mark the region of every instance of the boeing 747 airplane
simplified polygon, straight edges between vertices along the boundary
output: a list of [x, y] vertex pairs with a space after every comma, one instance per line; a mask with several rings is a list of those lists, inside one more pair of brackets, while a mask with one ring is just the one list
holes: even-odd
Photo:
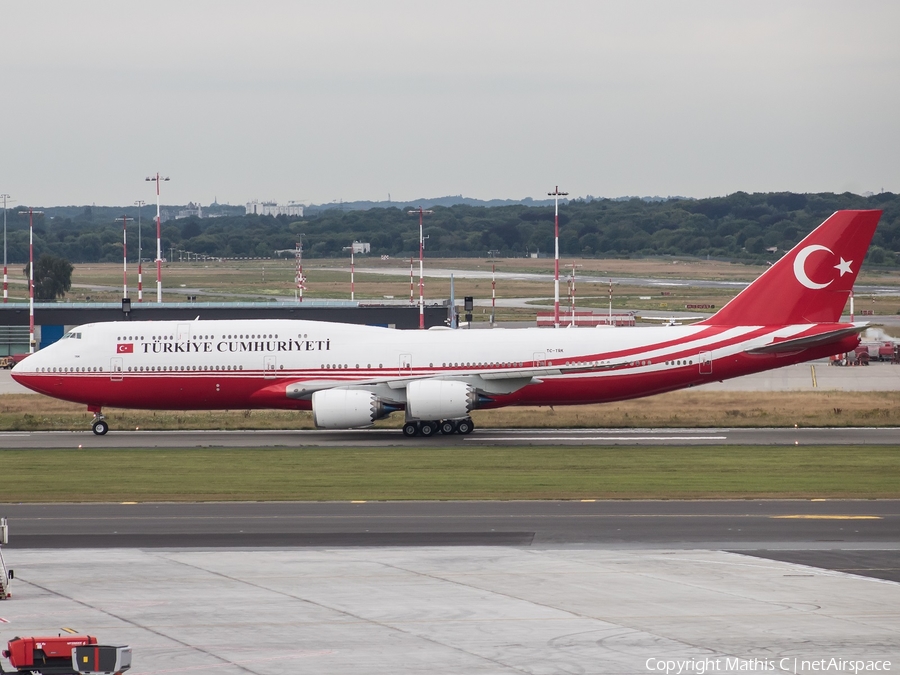
[[319, 429], [363, 428], [396, 411], [405, 411], [405, 436], [472, 432], [471, 410], [516, 405], [536, 406], [599, 403], [640, 397], [759, 372], [854, 349], [867, 323], [843, 323], [840, 319], [882, 211], [838, 211], [713, 316], [695, 324], [628, 328], [592, 328], [399, 331], [385, 328], [298, 320], [226, 320], [182, 322], [114, 322], [83, 325], [67, 333], [62, 340], [24, 359], [12, 372], [13, 379], [30, 389], [52, 397], [82, 403], [94, 414], [93, 432], [102, 436], [109, 428], [101, 410], [106, 407], [172, 410], [252, 409], [267, 408], [310, 410]]

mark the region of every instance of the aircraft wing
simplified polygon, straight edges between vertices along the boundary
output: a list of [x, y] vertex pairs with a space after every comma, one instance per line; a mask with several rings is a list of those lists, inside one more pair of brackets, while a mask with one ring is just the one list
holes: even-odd
[[384, 377], [356, 380], [328, 378], [301, 381], [286, 385], [287, 398], [307, 398], [317, 391], [336, 388], [371, 389], [386, 388], [390, 390], [403, 390], [412, 382], [420, 380], [453, 380], [466, 382], [482, 394], [506, 394], [533, 383], [540, 383], [541, 377], [604, 370], [627, 365], [627, 360], [620, 361], [588, 361], [565, 365], [493, 369], [459, 369], [452, 372], [447, 372]]

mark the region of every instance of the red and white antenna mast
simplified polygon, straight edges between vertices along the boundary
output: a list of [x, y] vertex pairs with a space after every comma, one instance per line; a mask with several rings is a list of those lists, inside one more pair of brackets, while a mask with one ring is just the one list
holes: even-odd
[[296, 297], [298, 301], [302, 303], [303, 299], [303, 292], [305, 288], [305, 277], [303, 276], [302, 265], [302, 234], [298, 236], [298, 241], [296, 245], [296, 256], [297, 268], [295, 280], [296, 284]]
[[141, 221], [141, 214], [143, 205], [147, 202], [143, 200], [138, 200], [133, 203], [138, 207], [138, 302], [142, 303], [142, 244]]
[[131, 218], [124, 215], [122, 216], [123, 224], [123, 295], [123, 299], [128, 298], [127, 285], [127, 221], [134, 220]]
[[559, 196], [568, 196], [568, 192], [560, 192], [557, 185], [554, 191], [547, 194], [555, 197], [555, 260], [554, 283], [554, 327], [558, 328], [560, 324], [559, 303], [559, 229], [558, 208]]
[[495, 324], [496, 297], [496, 289], [495, 266], [494, 255], [500, 252], [493, 249], [488, 252], [491, 256], [492, 268], [492, 310], [490, 320], [491, 327]]
[[146, 181], [156, 181], [157, 209], [156, 221], [157, 227], [157, 253], [156, 257], [157, 277], [157, 302], [161, 304], [162, 300], [161, 267], [162, 258], [161, 255], [161, 230], [160, 207], [160, 182], [170, 181], [169, 177], [163, 177], [157, 172], [155, 177], [146, 177]]
[[612, 326], [612, 300], [613, 288], [612, 281], [613, 280], [609, 279], [609, 317], [608, 324]]
[[567, 266], [571, 266], [571, 274], [569, 282], [570, 290], [571, 312], [571, 323], [572, 327], [576, 327], [576, 280], [575, 271], [577, 267], [581, 267], [582, 265], [574, 263], [574, 261]]
[[3, 282], [3, 302], [8, 303], [8, 286], [7, 253], [7, 200], [11, 196], [5, 193], [0, 196], [3, 200], [3, 239], [4, 259]]
[[410, 257], [410, 297], [409, 301], [412, 305], [414, 302], [414, 282], [413, 263], [413, 259], [414, 258]]
[[495, 322], [496, 298], [496, 289], [495, 268], [495, 264], [492, 260], [492, 302], [491, 325], [493, 326]]
[[423, 217], [427, 214], [433, 214], [433, 210], [424, 210], [421, 206], [416, 210], [408, 211], [409, 216], [419, 214], [419, 242], [420, 246], [419, 265], [419, 329], [424, 329], [424, 277], [423, 264], [424, 248], [423, 225]]
[[354, 261], [355, 247], [352, 243], [350, 247], [343, 247], [344, 252], [345, 251], [349, 250], [351, 254], [350, 279], [351, 290], [350, 292], [351, 298], [350, 296], [351, 301], [355, 301], [355, 292], [354, 273], [355, 265]]
[[34, 308], [34, 266], [33, 243], [33, 214], [43, 215], [43, 211], [34, 211], [31, 207], [26, 211], [19, 211], [20, 215], [29, 214], [29, 322], [29, 353], [34, 353], [35, 349]]

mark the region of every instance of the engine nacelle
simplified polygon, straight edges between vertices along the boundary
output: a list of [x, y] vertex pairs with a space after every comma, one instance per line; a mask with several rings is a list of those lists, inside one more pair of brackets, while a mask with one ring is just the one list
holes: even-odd
[[407, 387], [407, 419], [428, 420], [457, 419], [466, 417], [475, 406], [477, 399], [477, 394], [473, 388], [464, 382], [445, 380], [417, 380], [410, 383]]
[[312, 393], [312, 405], [314, 421], [317, 428], [328, 429], [345, 429], [371, 426], [375, 420], [391, 412], [376, 395], [369, 391], [354, 389], [329, 389]]

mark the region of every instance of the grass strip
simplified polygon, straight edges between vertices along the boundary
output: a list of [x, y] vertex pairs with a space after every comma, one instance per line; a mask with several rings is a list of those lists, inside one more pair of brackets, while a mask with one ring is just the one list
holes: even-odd
[[389, 449], [321, 448], [22, 450], [0, 450], [3, 472], [0, 500], [4, 502], [173, 501], [383, 500], [658, 499], [761, 498], [900, 498], [900, 447], [871, 446], [573, 447], [410, 447]]
[[[900, 391], [848, 392], [837, 391], [749, 392], [700, 391], [688, 389], [640, 399], [604, 404], [556, 407], [510, 407], [497, 410], [475, 410], [472, 416], [478, 428], [602, 428], [681, 427], [795, 427], [900, 426]], [[313, 429], [314, 425], [310, 412], [270, 410], [192, 411], [146, 411], [108, 408], [104, 410], [112, 430], [231, 429]], [[84, 405], [65, 402], [34, 394], [0, 394], [0, 431], [88, 430], [92, 416]], [[376, 424], [380, 427], [400, 428], [404, 416], [398, 413]]]

